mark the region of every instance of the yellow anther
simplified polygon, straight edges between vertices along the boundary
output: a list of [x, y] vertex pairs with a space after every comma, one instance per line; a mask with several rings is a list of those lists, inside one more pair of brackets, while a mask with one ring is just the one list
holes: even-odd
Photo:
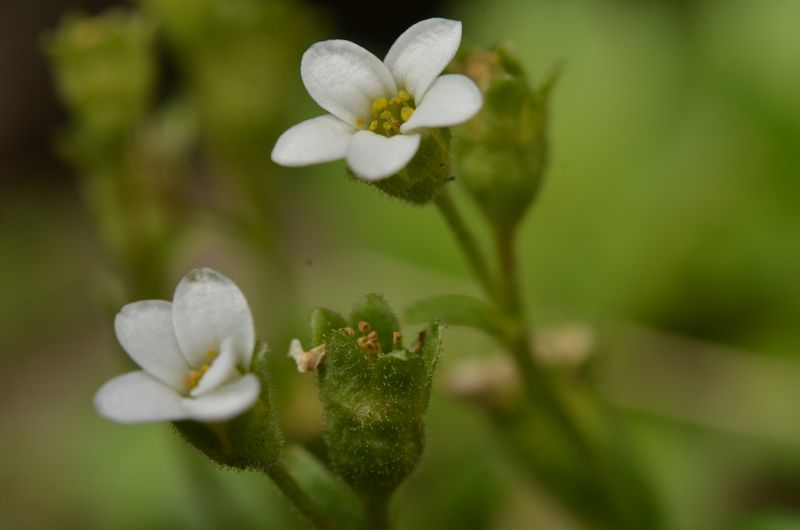
[[369, 123], [368, 129], [373, 132], [390, 137], [400, 133], [399, 129], [402, 124], [409, 119], [413, 113], [415, 108], [413, 99], [408, 92], [401, 89], [398, 93], [389, 99], [384, 97], [376, 99], [372, 102], [370, 110], [372, 119]]
[[371, 107], [371, 115], [376, 118], [389, 104], [388, 100], [385, 98], [379, 98], [374, 100]]
[[209, 350], [204, 354], [204, 358], [209, 361], [214, 360], [212, 359], [216, 358], [218, 352], [215, 350]]
[[190, 389], [195, 387], [206, 372], [209, 370], [210, 366], [209, 364], [204, 364], [198, 369], [189, 371], [188, 376], [183, 382], [185, 386], [186, 386]]
[[358, 128], [362, 128], [365, 124], [365, 120], [364, 120], [361, 118], [357, 118], [355, 122], [356, 127]]
[[355, 334], [353, 328], [352, 328], [348, 326], [348, 327], [343, 328], [345, 333], [346, 334], [350, 337], [353, 337]]
[[400, 115], [403, 122], [404, 122], [408, 121], [414, 112], [414, 109], [408, 106], [404, 106], [401, 110]]
[[360, 321], [358, 324], [358, 328], [360, 332], [360, 333], [365, 334], [369, 333], [371, 330], [371, 326], [368, 322], [364, 321]]

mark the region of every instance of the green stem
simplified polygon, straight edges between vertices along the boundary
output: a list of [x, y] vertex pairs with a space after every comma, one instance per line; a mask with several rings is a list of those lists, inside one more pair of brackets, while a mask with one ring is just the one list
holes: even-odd
[[391, 526], [389, 516], [390, 495], [379, 494], [371, 496], [363, 496], [362, 500], [366, 517], [366, 521], [368, 530], [390, 530]]
[[534, 348], [521, 297], [514, 246], [514, 232], [510, 230], [494, 230], [494, 241], [498, 257], [500, 273], [496, 283], [492, 278], [487, 262], [476, 240], [447, 191], [443, 190], [436, 199], [435, 203], [443, 215], [471, 266], [473, 272], [489, 296], [497, 305], [508, 323], [505, 340], [505, 345], [513, 355], [526, 389], [533, 402], [541, 405], [548, 411], [566, 435], [579, 445], [585, 446], [585, 441], [580, 430], [575, 424], [551, 381], [534, 361]]
[[475, 239], [466, 224], [447, 190], [441, 191], [434, 201], [461, 247], [473, 272], [489, 296], [495, 296], [494, 285], [487, 262]]
[[319, 530], [339, 530], [339, 528], [301, 488], [288, 472], [280, 462], [275, 464], [268, 472], [273, 481], [282, 492], [313, 525]]

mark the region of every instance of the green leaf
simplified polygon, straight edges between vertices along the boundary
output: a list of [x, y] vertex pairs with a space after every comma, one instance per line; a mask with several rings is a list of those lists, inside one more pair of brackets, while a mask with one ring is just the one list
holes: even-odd
[[464, 295], [443, 295], [419, 301], [407, 308], [405, 316], [408, 321], [414, 323], [424, 323], [439, 320], [451, 325], [477, 328], [496, 338], [502, 338], [503, 334], [502, 318], [496, 309], [489, 304], [476, 298]]

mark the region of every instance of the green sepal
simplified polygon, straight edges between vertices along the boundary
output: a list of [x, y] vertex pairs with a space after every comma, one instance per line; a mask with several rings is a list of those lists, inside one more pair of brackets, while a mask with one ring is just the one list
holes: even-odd
[[[389, 195], [411, 203], [420, 205], [425, 204], [432, 200], [446, 183], [452, 179], [452, 173], [450, 161], [450, 129], [434, 129], [424, 134], [416, 154], [406, 167], [390, 177], [368, 183]], [[347, 176], [352, 179], [364, 181], [359, 178], [348, 167]]]
[[359, 322], [367, 322], [381, 339], [381, 351], [370, 350], [359, 345], [358, 336], [351, 336], [346, 329], [332, 329], [324, 335], [325, 356], [319, 368], [319, 387], [326, 420], [326, 442], [333, 469], [361, 496], [385, 495], [394, 490], [414, 470], [420, 459], [424, 446], [424, 414], [429, 401], [431, 384], [441, 344], [441, 326], [437, 323], [431, 325], [410, 348], [399, 348], [393, 351], [392, 334], [400, 329], [397, 318], [380, 295], [368, 295], [358, 302], [351, 313], [352, 334], [365, 336], [358, 329]]
[[267, 368], [267, 359], [268, 347], [264, 342], [258, 342], [255, 347], [251, 369], [258, 378], [261, 386], [261, 392], [259, 398], [252, 408], [241, 415], [226, 422], [216, 423], [206, 423], [194, 421], [178, 421], [173, 424], [181, 436], [189, 443], [219, 465], [242, 470], [255, 470], [268, 472], [280, 457], [283, 441], [271, 399], [271, 392]]
[[350, 325], [354, 330], [358, 330], [359, 323], [363, 321], [369, 323], [372, 329], [377, 332], [380, 340], [381, 350], [384, 352], [390, 352], [394, 349], [392, 342], [393, 333], [400, 330], [399, 322], [395, 314], [386, 302], [382, 295], [373, 293], [365, 296], [358, 301], [351, 310], [350, 319]]
[[347, 324], [344, 318], [339, 314], [333, 311], [323, 308], [318, 308], [313, 310], [310, 316], [311, 340], [311, 347], [316, 347], [323, 343], [325, 334], [332, 330], [345, 328]]
[[439, 320], [452, 325], [470, 327], [482, 330], [491, 336], [498, 338], [503, 338], [503, 317], [493, 306], [479, 299], [464, 295], [441, 295], [418, 301], [407, 308], [405, 314], [406, 320], [412, 323], [419, 323]]

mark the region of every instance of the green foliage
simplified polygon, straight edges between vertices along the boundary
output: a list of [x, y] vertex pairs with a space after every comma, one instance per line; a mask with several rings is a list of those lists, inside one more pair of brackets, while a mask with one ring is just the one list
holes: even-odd
[[261, 387], [261, 393], [255, 405], [245, 413], [227, 422], [210, 424], [192, 421], [174, 422], [174, 426], [184, 439], [219, 465], [242, 470], [256, 470], [269, 472], [280, 456], [283, 441], [270, 395], [271, 389], [267, 368], [268, 348], [265, 343], [258, 343], [255, 348], [251, 369], [258, 376]]
[[501, 338], [503, 334], [503, 318], [493, 306], [483, 301], [473, 297], [464, 295], [442, 295], [418, 301], [407, 308], [405, 314], [406, 319], [410, 322], [419, 323], [439, 320], [448, 324], [479, 329], [496, 338]]
[[402, 348], [396, 341], [399, 325], [395, 315], [380, 295], [368, 295], [356, 304], [350, 316], [351, 328], [331, 328], [344, 320], [339, 317], [318, 311], [314, 313], [325, 317], [312, 319], [312, 333], [317, 334], [324, 329], [325, 357], [319, 369], [320, 397], [324, 407], [327, 430], [326, 440], [330, 458], [335, 470], [362, 496], [387, 496], [413, 471], [420, 459], [424, 444], [423, 417], [429, 401], [431, 382], [437, 361], [441, 342], [441, 326], [436, 323], [430, 325], [411, 348]]

